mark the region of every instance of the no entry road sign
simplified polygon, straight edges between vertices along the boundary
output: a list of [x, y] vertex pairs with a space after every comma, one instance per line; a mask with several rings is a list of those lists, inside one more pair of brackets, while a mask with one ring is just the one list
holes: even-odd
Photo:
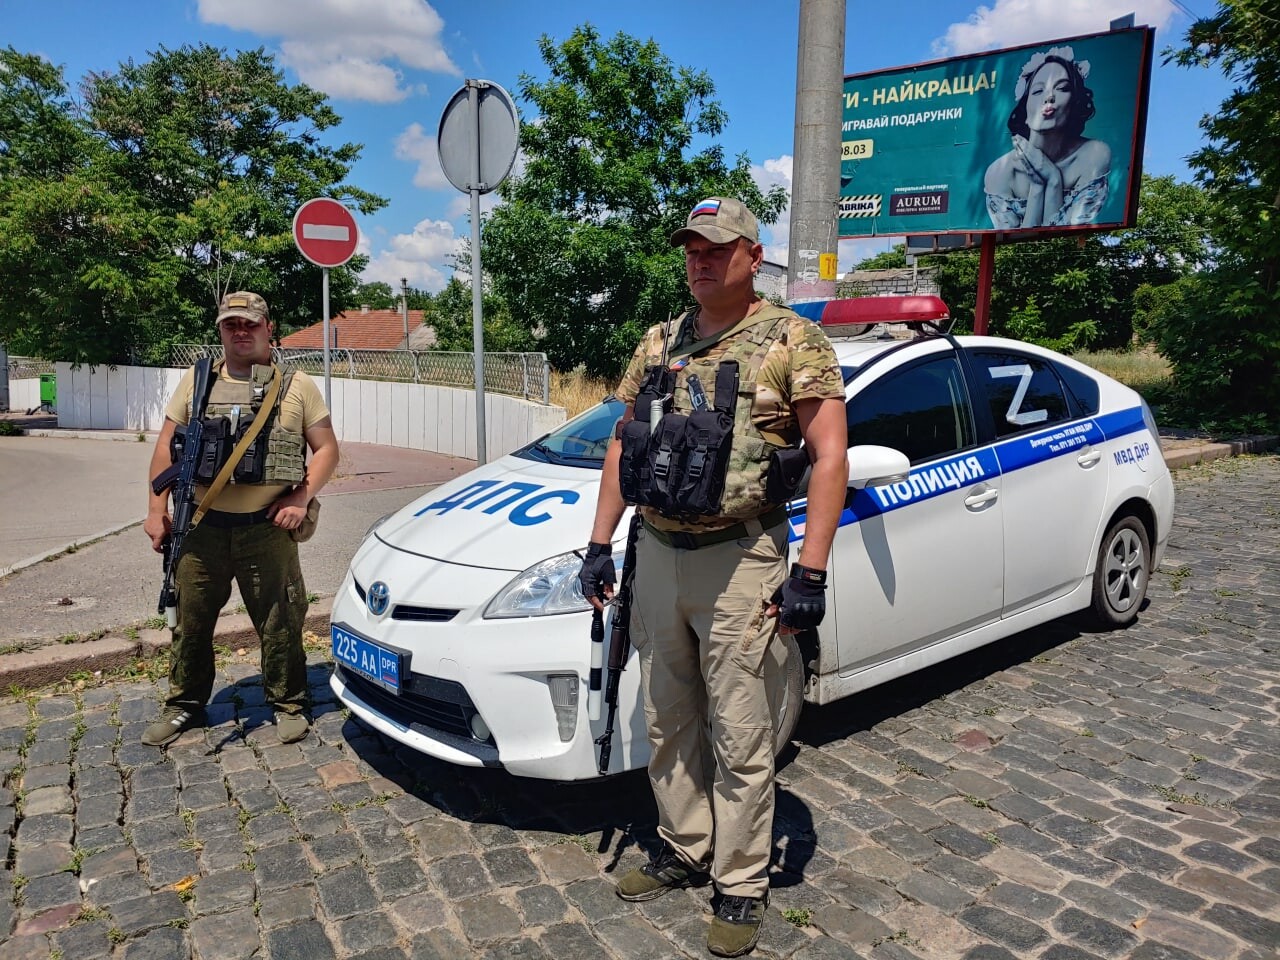
[[304, 203], [295, 214], [293, 222], [293, 234], [297, 247], [304, 257], [314, 264], [326, 268], [337, 267], [347, 262], [355, 252], [359, 233], [353, 216], [344, 205], [330, 198], [315, 198]]

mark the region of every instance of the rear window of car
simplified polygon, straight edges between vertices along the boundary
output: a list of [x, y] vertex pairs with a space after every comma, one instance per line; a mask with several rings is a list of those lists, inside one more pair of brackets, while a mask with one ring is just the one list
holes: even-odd
[[1100, 409], [1100, 390], [1097, 380], [1087, 374], [1077, 370], [1064, 364], [1055, 364], [1055, 368], [1083, 414], [1087, 416], [1094, 416]]

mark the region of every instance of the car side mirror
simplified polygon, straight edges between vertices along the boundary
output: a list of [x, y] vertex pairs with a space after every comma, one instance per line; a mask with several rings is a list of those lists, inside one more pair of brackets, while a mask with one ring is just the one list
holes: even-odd
[[848, 487], [852, 489], [862, 489], [869, 486], [883, 486], [888, 484], [907, 481], [910, 469], [910, 462], [906, 455], [895, 449], [876, 445], [858, 445], [849, 449], [847, 455], [849, 466]]

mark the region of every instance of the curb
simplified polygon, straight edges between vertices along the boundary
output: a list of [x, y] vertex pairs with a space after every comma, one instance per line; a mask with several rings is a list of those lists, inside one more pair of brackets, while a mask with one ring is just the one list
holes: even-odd
[[1197, 446], [1163, 452], [1164, 457], [1170, 470], [1227, 457], [1266, 452], [1280, 446], [1280, 437], [1268, 435], [1258, 435], [1223, 443], [1207, 443]]
[[[137, 630], [136, 638], [124, 634], [124, 629], [98, 639], [61, 644], [56, 641], [16, 653], [0, 655], [0, 692], [16, 687], [28, 689], [50, 685], [77, 673], [91, 673], [125, 667], [138, 658], [149, 658], [168, 651], [172, 642], [171, 632], [167, 628]], [[259, 637], [247, 613], [221, 616], [214, 632], [213, 645], [234, 650], [259, 648]], [[309, 607], [303, 625], [304, 630], [327, 635], [333, 598], [321, 598]]]
[[19, 560], [6, 567], [0, 568], [0, 580], [16, 572], [66, 552], [74, 548], [77, 549], [141, 524], [143, 519], [133, 520], [51, 549], [40, 554]]

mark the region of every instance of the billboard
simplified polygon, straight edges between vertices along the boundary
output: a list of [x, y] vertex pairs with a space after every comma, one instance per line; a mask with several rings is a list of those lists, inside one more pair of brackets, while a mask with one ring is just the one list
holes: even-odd
[[840, 237], [1107, 229], [1133, 225], [1140, 182], [1154, 30], [1142, 27], [1058, 40], [844, 78], [839, 219]]

